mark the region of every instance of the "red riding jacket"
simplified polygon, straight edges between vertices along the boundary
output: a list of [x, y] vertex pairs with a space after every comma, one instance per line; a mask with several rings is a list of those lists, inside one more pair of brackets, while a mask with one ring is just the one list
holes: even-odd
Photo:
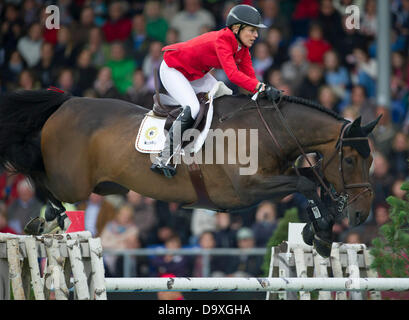
[[190, 81], [196, 80], [201, 78], [213, 68], [223, 69], [231, 82], [251, 92], [256, 92], [256, 87], [259, 82], [255, 75], [248, 47], [242, 46], [238, 51], [238, 42], [233, 32], [229, 28], [225, 28], [218, 31], [214, 31], [203, 34], [185, 42], [178, 43], [167, 46], [162, 49], [164, 52], [164, 59], [167, 65], [178, 70]]

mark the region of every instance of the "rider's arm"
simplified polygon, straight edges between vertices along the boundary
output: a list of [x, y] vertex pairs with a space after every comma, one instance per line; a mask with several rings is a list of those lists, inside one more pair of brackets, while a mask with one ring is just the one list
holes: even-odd
[[255, 93], [257, 90], [256, 88], [259, 84], [259, 82], [255, 76], [251, 77], [244, 72], [239, 70], [233, 57], [234, 51], [237, 46], [233, 41], [236, 41], [235, 38], [231, 38], [227, 36], [220, 36], [215, 43], [216, 52], [221, 65], [227, 76], [230, 81], [235, 84], [251, 92]]

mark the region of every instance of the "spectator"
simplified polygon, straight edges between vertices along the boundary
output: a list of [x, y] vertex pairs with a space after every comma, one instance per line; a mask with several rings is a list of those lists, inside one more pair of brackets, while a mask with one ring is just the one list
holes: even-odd
[[136, 14], [132, 19], [132, 29], [130, 37], [127, 39], [126, 44], [127, 49], [131, 54], [131, 56], [135, 59], [137, 67], [141, 67], [144, 59], [147, 54], [149, 50], [150, 45], [153, 40], [147, 35], [146, 30], [146, 24], [144, 15], [140, 14]]
[[92, 87], [97, 75], [97, 70], [91, 63], [92, 56], [90, 50], [86, 49], [83, 49], [78, 56], [75, 72], [75, 77], [77, 85], [79, 95], [83, 95], [84, 91]]
[[[155, 79], [154, 81], [155, 74], [155, 70], [158, 71], [162, 60], [162, 53], [161, 51], [162, 47], [162, 43], [158, 41], [155, 41], [150, 44], [149, 53], [145, 57], [143, 61], [142, 68], [143, 71], [147, 80], [147, 86], [153, 93], [155, 89]], [[158, 78], [159, 80], [159, 75]]]
[[322, 27], [324, 39], [330, 43], [332, 47], [337, 46], [338, 40], [344, 37], [344, 31], [342, 25], [342, 16], [346, 14], [345, 10], [341, 15], [335, 8], [333, 0], [322, 0], [320, 4], [320, 11], [318, 16], [317, 21]]
[[35, 190], [27, 179], [25, 179], [20, 181], [17, 185], [17, 192], [18, 196], [16, 200], [11, 203], [7, 210], [7, 215], [9, 226], [13, 229], [19, 234], [23, 234], [23, 230], [25, 225], [32, 219], [39, 216], [42, 204], [35, 196]]
[[394, 179], [390, 172], [390, 164], [387, 158], [382, 154], [378, 152], [374, 155], [373, 164], [374, 167], [373, 172], [370, 178], [374, 191], [375, 195], [373, 202], [373, 204], [375, 207], [379, 204], [384, 202], [387, 196], [390, 194]]
[[389, 207], [387, 203], [381, 202], [374, 207], [374, 222], [370, 223], [364, 225], [364, 228], [362, 234], [362, 241], [366, 246], [372, 246], [372, 240], [380, 236], [380, 227], [389, 221]]
[[157, 225], [157, 218], [154, 209], [154, 200], [150, 198], [145, 197], [131, 190], [126, 194], [127, 203], [133, 210], [133, 219], [135, 223], [139, 230], [140, 239], [141, 239], [143, 243], [147, 242], [151, 232], [153, 232]]
[[180, 42], [179, 33], [176, 29], [170, 28], [167, 31], [166, 37], [165, 44], [168, 45]]
[[409, 155], [409, 143], [407, 135], [402, 132], [403, 131], [398, 131], [395, 135], [393, 140], [391, 153], [390, 154], [391, 172], [393, 176], [400, 179], [406, 179], [409, 175], [409, 167], [408, 163]]
[[271, 56], [270, 55], [269, 48], [266, 42], [262, 41], [255, 43], [255, 45], [253, 59], [253, 66], [256, 76], [258, 80], [263, 81], [263, 76], [267, 69], [273, 64], [273, 60]]
[[135, 69], [133, 76], [133, 80], [132, 87], [128, 88], [127, 92], [124, 98], [129, 101], [133, 103], [144, 107], [152, 110], [153, 104], [153, 96], [154, 92], [147, 87], [145, 75], [141, 69]]
[[372, 133], [374, 138], [374, 143], [377, 150], [381, 152], [389, 159], [392, 150], [393, 140], [398, 130], [396, 126], [392, 123], [389, 109], [382, 106], [378, 106], [375, 111], [375, 117], [382, 115], [381, 119], [380, 119], [378, 124]]
[[6, 233], [17, 234], [17, 232], [12, 228], [8, 225], [7, 218], [7, 209], [6, 205], [2, 202], [0, 202], [0, 233]]
[[[263, 256], [242, 254], [239, 256], [233, 256], [231, 260], [235, 270], [231, 276], [236, 277], [256, 277], [261, 275], [261, 265], [263, 260]], [[244, 227], [239, 230], [237, 234], [237, 240], [238, 248], [243, 249], [250, 249], [254, 248], [255, 244], [254, 234], [251, 229]]]
[[312, 63], [322, 64], [324, 55], [327, 51], [331, 49], [331, 45], [323, 38], [323, 30], [321, 26], [317, 23], [313, 23], [309, 29], [309, 36], [306, 41], [305, 46], [307, 50], [307, 60]]
[[54, 48], [52, 44], [48, 42], [43, 42], [41, 49], [41, 58], [38, 64], [33, 69], [37, 77], [40, 81], [43, 88], [46, 88], [53, 84], [56, 76], [55, 71], [57, 63], [55, 62], [54, 55]]
[[21, 174], [13, 174], [7, 171], [3, 171], [0, 175], [0, 201], [5, 203], [7, 206], [11, 203], [16, 199], [18, 198], [17, 186], [19, 182], [25, 179], [25, 178], [26, 177]]
[[56, 84], [57, 84], [57, 87], [64, 91], [69, 92], [76, 96], [80, 95], [79, 94], [79, 91], [75, 85], [74, 81], [74, 77], [73, 70], [70, 68], [63, 68], [59, 73]]
[[77, 57], [79, 53], [80, 47], [74, 43], [74, 41], [72, 38], [72, 33], [68, 27], [63, 26], [58, 30], [57, 43], [55, 46], [55, 59], [54, 63], [60, 66], [69, 67], [74, 67], [76, 62]]
[[[203, 209], [193, 209], [192, 215], [191, 228], [192, 237], [194, 238], [192, 242], [197, 243], [199, 238], [205, 231], [214, 232], [216, 229], [216, 212], [211, 210]], [[211, 235], [214, 237], [214, 234]]]
[[273, 67], [266, 71], [265, 78], [265, 82], [274, 87], [277, 88], [282, 85], [285, 81], [284, 81], [282, 73], [280, 69], [278, 68]]
[[354, 85], [358, 84], [364, 86], [366, 90], [368, 97], [372, 98], [375, 97], [375, 93], [376, 85], [375, 80], [377, 76], [377, 64], [375, 59], [370, 58], [368, 53], [364, 48], [358, 47], [353, 50], [353, 56], [352, 61], [354, 66], [351, 71], [351, 80]]
[[364, 87], [360, 85], [356, 85], [352, 87], [351, 94], [351, 103], [347, 106], [341, 107], [341, 112], [347, 111], [347, 109], [355, 115], [354, 119], [358, 118], [358, 116], [362, 116], [362, 123], [366, 124], [367, 123], [375, 119], [375, 107], [367, 97], [366, 91]]
[[43, 41], [42, 38], [42, 31], [41, 27], [39, 23], [33, 23], [29, 28], [27, 35], [23, 37], [18, 41], [17, 48], [19, 52], [29, 67], [33, 67], [40, 61], [41, 53], [41, 46]]
[[334, 50], [330, 50], [325, 53], [324, 58], [325, 76], [325, 80], [326, 84], [330, 86], [336, 95], [338, 99], [344, 100], [348, 99], [348, 95], [347, 88], [350, 83], [348, 72], [346, 68], [340, 65], [339, 58], [337, 54]]
[[231, 223], [230, 214], [226, 212], [216, 212], [216, 233], [215, 231], [216, 246], [219, 248], [232, 248], [236, 247], [236, 231], [231, 228]]
[[406, 191], [401, 189], [402, 185], [405, 181], [404, 179], [397, 178], [399, 179], [395, 180], [391, 188], [391, 195], [397, 198], [402, 200], [406, 200], [405, 195], [406, 197], [407, 192]]
[[[134, 212], [132, 206], [126, 204], [121, 206], [114, 220], [108, 221], [104, 227], [100, 235], [103, 248], [110, 249], [135, 249], [141, 247], [139, 239], [139, 231], [134, 221]], [[104, 261], [107, 265], [109, 274], [114, 277], [118, 277], [125, 276], [122, 274], [123, 266], [123, 256], [118, 256], [114, 255], [110, 256], [109, 255], [105, 257]]]
[[108, 222], [114, 220], [115, 214], [116, 216], [116, 211], [114, 207], [100, 195], [93, 193], [89, 197], [87, 201], [79, 203], [77, 206], [78, 210], [82, 210], [85, 211], [85, 230], [90, 231], [93, 237], [98, 237], [104, 229]]
[[165, 18], [168, 23], [169, 24], [173, 18], [180, 10], [180, 1], [176, 0], [166, 0], [162, 1], [162, 16]]
[[120, 93], [118, 91], [114, 86], [111, 75], [111, 69], [108, 67], [104, 67], [99, 70], [99, 71], [96, 79], [94, 83], [93, 87], [95, 91], [96, 97], [101, 98], [118, 98], [120, 97]]
[[201, 0], [184, 0], [184, 10], [177, 13], [172, 19], [170, 25], [171, 27], [176, 29], [179, 33], [181, 42], [184, 42], [193, 38], [200, 35], [200, 28], [203, 26], [208, 26], [213, 29], [215, 26], [215, 20], [213, 16], [206, 10], [201, 7]]
[[[164, 256], [156, 256], [152, 259], [151, 264], [155, 267], [157, 271], [156, 276], [160, 276], [166, 273], [173, 273], [177, 277], [183, 277], [187, 276], [191, 274], [191, 264], [189, 256], [169, 254]], [[179, 236], [175, 235], [165, 241], [165, 247], [168, 249], [173, 249], [173, 250], [181, 248], [181, 241]]]
[[126, 9], [127, 5], [126, 2], [120, 1], [112, 2], [109, 6], [109, 10], [108, 12], [109, 16], [109, 20], [105, 22], [102, 28], [106, 42], [111, 43], [117, 41], [125, 41], [129, 36], [131, 32], [132, 27], [132, 23], [130, 19], [126, 17]]
[[125, 94], [128, 89], [132, 86], [132, 76], [134, 71], [136, 67], [134, 60], [130, 59], [125, 56], [125, 50], [122, 42], [116, 42], [111, 45], [111, 59], [105, 64], [111, 69], [112, 75], [112, 79], [116, 88], [120, 94]]
[[[0, 27], [0, 42], [1, 46], [0, 51], [7, 59], [10, 55], [17, 47], [18, 42], [21, 37], [23, 24], [19, 16], [18, 8], [15, 4], [11, 3], [7, 3], [4, 8], [3, 13], [2, 19]], [[0, 65], [2, 64], [0, 61]]]
[[162, 17], [161, 12], [161, 2], [156, 0], [150, 0], [145, 4], [144, 13], [147, 21], [146, 28], [148, 37], [161, 42], [164, 43], [166, 39], [166, 35], [168, 27], [168, 24], [165, 18]]
[[307, 55], [306, 49], [301, 43], [297, 42], [289, 48], [290, 52], [290, 60], [283, 63], [281, 69], [282, 75], [284, 80], [290, 84], [292, 91], [296, 91], [303, 80], [307, 73], [309, 68], [309, 64], [306, 58], [306, 53]]
[[329, 86], [324, 85], [319, 88], [318, 93], [318, 102], [325, 107], [333, 111], [338, 112], [337, 102], [337, 98], [332, 88]]
[[21, 72], [19, 76], [18, 85], [17, 89], [31, 90], [35, 90], [40, 89], [40, 85], [38, 81], [36, 79], [34, 74], [31, 70], [27, 69], [26, 69]]
[[369, 38], [369, 39], [373, 39], [377, 34], [377, 29], [376, 0], [366, 0], [365, 2], [365, 6], [360, 27], [360, 33]]
[[346, 236], [344, 242], [348, 244], [361, 244], [362, 242], [361, 238], [361, 234], [359, 232], [355, 231], [350, 231]]
[[74, 25], [72, 29], [73, 33], [74, 41], [75, 44], [81, 46], [81, 47], [86, 44], [88, 40], [89, 32], [96, 26], [94, 22], [95, 20], [95, 16], [93, 8], [89, 6], [84, 6], [81, 10], [80, 16], [79, 23]]
[[269, 201], [262, 201], [258, 206], [256, 213], [255, 222], [252, 226], [252, 230], [255, 238], [255, 246], [264, 248], [274, 232], [277, 227], [277, 216], [276, 205]]
[[300, 0], [295, 3], [295, 8], [292, 13], [291, 26], [292, 31], [294, 37], [307, 37], [308, 27], [311, 20], [315, 20], [318, 16], [319, 12], [319, 0]]
[[[227, 274], [234, 272], [231, 266], [229, 257], [220, 256], [216, 255], [209, 255], [209, 264], [210, 270], [208, 270], [210, 276], [220, 275], [220, 273]], [[216, 243], [215, 238], [213, 232], [209, 231], [204, 231], [199, 238], [199, 245], [201, 249], [213, 249], [216, 247]], [[204, 263], [202, 255], [199, 255], [194, 259], [193, 274], [194, 277], [202, 277], [206, 276], [203, 272], [203, 263]]]
[[102, 32], [99, 28], [95, 27], [89, 31], [88, 37], [88, 41], [83, 48], [90, 50], [92, 58], [91, 59], [91, 63], [94, 67], [99, 68], [105, 65], [105, 63], [109, 54], [110, 49], [108, 45], [103, 41], [103, 37]]
[[22, 58], [20, 54], [17, 50], [16, 50], [11, 53], [9, 61], [5, 63], [1, 71], [3, 81], [6, 83], [6, 87], [11, 88], [16, 85], [14, 84], [18, 81], [19, 75], [26, 67], [27, 66], [25, 62]]
[[283, 37], [282, 30], [275, 27], [270, 27], [267, 32], [265, 39], [268, 46], [269, 52], [273, 60], [274, 67], [280, 67], [288, 58], [288, 53], [287, 55], [288, 48]]
[[[290, 30], [289, 23], [284, 15], [280, 14], [279, 1], [275, 0], [265, 0], [261, 2], [262, 22], [265, 25], [269, 28], [273, 27], [274, 28], [282, 30], [284, 40], [285, 39], [289, 39], [290, 35]], [[260, 29], [260, 38], [264, 40], [267, 38], [267, 34], [268, 30], [266, 29]]]
[[308, 71], [307, 76], [300, 85], [299, 90], [298, 88], [297, 94], [301, 97], [311, 100], [318, 100], [318, 93], [319, 89], [325, 82], [323, 76], [323, 68], [318, 64], [310, 64]]

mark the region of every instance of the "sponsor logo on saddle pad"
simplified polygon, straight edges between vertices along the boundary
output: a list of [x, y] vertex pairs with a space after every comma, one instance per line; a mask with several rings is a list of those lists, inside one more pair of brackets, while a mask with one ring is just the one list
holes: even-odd
[[135, 145], [137, 151], [144, 153], [159, 153], [163, 149], [166, 139], [164, 129], [166, 118], [160, 117], [155, 116], [151, 110], [145, 117], [142, 121], [136, 140]]

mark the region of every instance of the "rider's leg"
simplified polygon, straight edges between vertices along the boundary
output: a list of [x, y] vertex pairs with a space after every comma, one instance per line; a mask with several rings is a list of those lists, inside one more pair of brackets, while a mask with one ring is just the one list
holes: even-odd
[[174, 151], [174, 148], [177, 144], [182, 142], [182, 136], [184, 131], [192, 126], [199, 112], [200, 106], [199, 102], [196, 96], [195, 91], [188, 80], [184, 76], [184, 75], [174, 68], [169, 68], [163, 60], [160, 69], [160, 76], [162, 83], [169, 94], [184, 107], [183, 111], [174, 122], [168, 134], [164, 148], [151, 167], [152, 171], [165, 174], [167, 177], [171, 177], [176, 174], [176, 169], [168, 163]]

